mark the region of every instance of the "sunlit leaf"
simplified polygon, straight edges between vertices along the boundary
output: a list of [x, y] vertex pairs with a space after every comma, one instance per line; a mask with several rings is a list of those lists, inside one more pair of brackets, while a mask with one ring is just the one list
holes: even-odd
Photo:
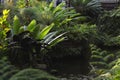
[[20, 26], [20, 22], [18, 17], [16, 16], [14, 16], [13, 27], [12, 26], [13, 34], [18, 34]]
[[28, 26], [27, 25], [27, 30], [31, 32], [33, 32], [33, 31], [35, 28], [36, 24], [36, 20], [32, 20]]
[[54, 23], [52, 23], [52, 24], [46, 27], [38, 34], [37, 38], [39, 39], [43, 39], [48, 33], [52, 28], [54, 25]]

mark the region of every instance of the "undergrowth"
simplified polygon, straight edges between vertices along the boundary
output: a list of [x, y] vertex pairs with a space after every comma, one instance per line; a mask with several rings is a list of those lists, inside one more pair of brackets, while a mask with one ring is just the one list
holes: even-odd
[[11, 65], [9, 61], [8, 61], [6, 57], [4, 57], [0, 59], [0, 80], [57, 80], [59, 79], [55, 77], [44, 71], [37, 69], [28, 68], [26, 69], [21, 70], [16, 68], [15, 66]]
[[118, 50], [117, 52], [113, 51], [113, 52], [106, 50], [104, 50], [100, 48], [93, 44], [89, 45], [91, 46], [91, 52], [92, 54], [91, 58], [90, 63], [92, 67], [92, 69], [90, 73], [90, 74], [94, 74], [94, 76], [98, 76], [104, 73], [108, 70], [112, 68], [116, 63], [116, 62], [119, 57], [118, 56], [120, 55]]
[[119, 80], [120, 78], [120, 58], [118, 59], [117, 60], [117, 61], [115, 65], [108, 71], [107, 72], [102, 74], [98, 77], [95, 79], [93, 80]]
[[9, 80], [9, 78], [11, 78], [14, 74], [18, 72], [19, 70], [12, 65], [10, 63], [5, 56], [4, 58], [0, 59], [0, 80]]

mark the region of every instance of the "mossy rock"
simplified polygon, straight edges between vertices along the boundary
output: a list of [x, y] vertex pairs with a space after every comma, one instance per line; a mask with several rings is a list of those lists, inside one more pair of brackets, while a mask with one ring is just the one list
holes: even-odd
[[11, 76], [10, 80], [59, 80], [57, 78], [51, 75], [44, 71], [37, 69], [25, 69], [17, 73], [12, 77]]

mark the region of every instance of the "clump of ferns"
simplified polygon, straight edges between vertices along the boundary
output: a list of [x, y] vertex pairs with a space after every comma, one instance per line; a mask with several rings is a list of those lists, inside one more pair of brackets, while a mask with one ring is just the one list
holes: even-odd
[[91, 72], [93, 71], [95, 73], [99, 75], [100, 74], [101, 74], [112, 67], [115, 63], [116, 62], [115, 58], [116, 58], [115, 54], [109, 52], [105, 50], [103, 50], [97, 47], [97, 46], [93, 44], [89, 45], [91, 46], [91, 52], [92, 54], [90, 64], [92, 65], [93, 69]]
[[11, 65], [9, 61], [8, 61], [6, 57], [2, 57], [4, 58], [0, 58], [0, 80], [9, 80], [9, 78], [10, 78], [15, 74], [20, 71], [15, 67], [16, 66]]
[[39, 69], [27, 68], [28, 69], [24, 69], [20, 71], [11, 77], [9, 80], [59, 80], [59, 79], [48, 73], [44, 71]]
[[95, 78], [94, 80], [119, 80], [120, 78], [120, 59], [118, 59], [120, 58], [116, 59], [114, 67], [113, 65], [112, 68], [107, 71], [104, 73]]
[[44, 79], [49, 80], [47, 79], [52, 80], [57, 80], [59, 79], [42, 70], [30, 68], [24, 69], [20, 71], [20, 70], [13, 65], [11, 65], [9, 61], [8, 61], [6, 57], [2, 57], [4, 58], [0, 58], [0, 80], [19, 80], [23, 79], [21, 80], [25, 79], [23, 80], [29, 79], [33, 79], [31, 80], [36, 79], [43, 80]]

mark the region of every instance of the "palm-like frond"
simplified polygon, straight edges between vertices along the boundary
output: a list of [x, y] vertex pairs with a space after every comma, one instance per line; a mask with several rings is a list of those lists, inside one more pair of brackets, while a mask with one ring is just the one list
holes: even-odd
[[41, 40], [47, 35], [52, 28], [53, 28], [54, 24], [52, 24], [46, 27], [40, 32], [38, 34], [37, 38]]
[[[88, 17], [93, 19], [93, 16], [96, 20], [96, 16], [97, 18], [99, 14], [102, 13], [103, 10], [101, 4], [98, 0], [71, 0], [71, 4], [76, 10], [78, 12], [82, 13], [82, 15], [88, 16]], [[88, 15], [88, 13], [89, 13], [89, 14]]]
[[52, 39], [51, 37], [51, 39], [48, 43], [49, 47], [51, 47], [64, 40], [65, 40], [66, 37], [62, 37], [67, 33], [63, 33], [59, 35]]
[[[50, 25], [51, 23], [55, 23], [56, 28], [58, 26], [62, 26], [69, 23], [69, 22], [73, 22], [77, 21], [75, 20], [79, 18], [76, 18], [77, 17], [80, 17], [80, 14], [79, 13], [75, 13], [77, 12], [72, 8], [65, 8], [65, 4], [64, 2], [55, 7], [54, 6], [54, 0], [49, 4], [47, 2], [41, 1], [36, 4], [40, 4], [36, 6], [37, 5], [35, 5], [30, 8], [24, 9], [21, 13], [23, 16], [24, 14], [24, 17], [31, 15], [32, 16], [28, 19], [31, 19], [32, 18], [37, 20], [37, 22], [42, 23], [40, 24], [47, 26], [45, 25]], [[31, 10], [33, 10], [34, 8], [34, 12], [31, 12]], [[59, 23], [63, 22], [62, 25]]]

